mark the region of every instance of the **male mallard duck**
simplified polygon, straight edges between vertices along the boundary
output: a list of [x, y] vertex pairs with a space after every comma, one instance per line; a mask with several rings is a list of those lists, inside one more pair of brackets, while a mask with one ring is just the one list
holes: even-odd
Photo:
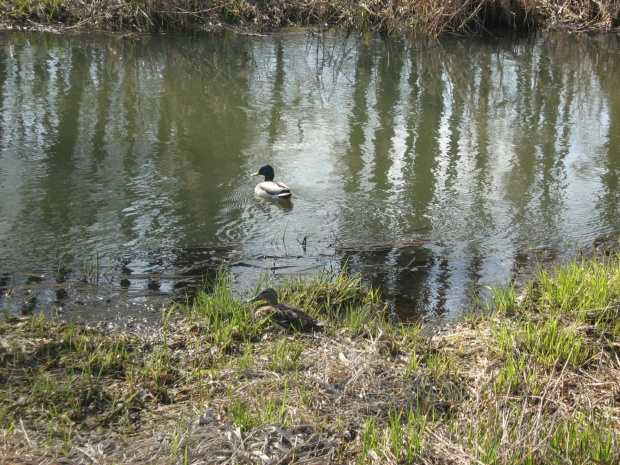
[[287, 329], [294, 329], [302, 331], [321, 331], [323, 328], [323, 323], [318, 322], [314, 317], [303, 311], [288, 305], [282, 303], [278, 303], [278, 294], [274, 289], [270, 288], [264, 290], [254, 298], [247, 300], [247, 303], [263, 300], [266, 302], [255, 307], [252, 313], [252, 319], [257, 319], [268, 318], [276, 322]]
[[255, 188], [255, 194], [263, 198], [270, 199], [289, 199], [292, 195], [290, 188], [281, 182], [273, 181], [274, 177], [274, 169], [269, 165], [264, 165], [257, 172], [252, 174], [252, 176], [260, 175], [264, 175], [264, 181], [259, 183]]

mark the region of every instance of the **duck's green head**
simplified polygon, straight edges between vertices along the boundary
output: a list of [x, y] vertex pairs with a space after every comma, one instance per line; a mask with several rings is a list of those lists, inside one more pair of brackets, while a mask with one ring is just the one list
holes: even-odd
[[274, 178], [274, 172], [273, 168], [269, 165], [263, 165], [257, 172], [252, 174], [252, 176], [261, 175], [265, 176], [265, 181], [272, 181]]

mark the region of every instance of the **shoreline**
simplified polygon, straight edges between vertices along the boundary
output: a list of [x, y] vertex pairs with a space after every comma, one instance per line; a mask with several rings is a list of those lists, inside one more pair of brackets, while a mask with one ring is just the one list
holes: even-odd
[[459, 35], [463, 36], [485, 34], [492, 30], [515, 31], [533, 31], [546, 28], [554, 28], [577, 32], [620, 32], [620, 12], [611, 0], [604, 0], [595, 4], [577, 1], [566, 2], [536, 0], [532, 1], [502, 2], [495, 0], [459, 0], [447, 3], [421, 2], [405, 0], [359, 2], [354, 0], [333, 1], [329, 0], [269, 0], [262, 2], [243, 0], [218, 1], [160, 0], [109, 0], [99, 3], [58, 0], [51, 2], [44, 0], [5, 0], [0, 10], [0, 30], [19, 29], [64, 32], [74, 31], [159, 32], [191, 31], [218, 32], [227, 30], [245, 34], [261, 34], [292, 27], [315, 28], [321, 30], [335, 29], [392, 35], [437, 37], [443, 35]]
[[[274, 257], [286, 269], [295, 270], [301, 256], [295, 254], [263, 257], [236, 256], [233, 252], [234, 244], [222, 245], [208, 245], [167, 249], [165, 258], [156, 254], [116, 257], [103, 260], [97, 255], [85, 257], [81, 262], [63, 264], [54, 269], [50, 267], [16, 270], [6, 269], [0, 270], [0, 306], [5, 316], [45, 316], [47, 322], [53, 319], [87, 325], [107, 325], [121, 331], [131, 331], [153, 329], [159, 326], [162, 311], [178, 303], [184, 304], [191, 303], [206, 279], [212, 279], [223, 267], [236, 278], [235, 296], [245, 295], [260, 277], [240, 278], [248, 274], [240, 270], [268, 270]], [[409, 253], [415, 260], [415, 267], [410, 268], [411, 263], [398, 269], [396, 282], [386, 289], [381, 273], [382, 263], [369, 263], [348, 273], [355, 274], [363, 271], [365, 285], [378, 288], [382, 295], [381, 305], [387, 305], [400, 320], [408, 324], [423, 324], [435, 329], [442, 327], [458, 316], [446, 309], [448, 315], [417, 313], [410, 297], [404, 297], [407, 286], [419, 286], [425, 276], [420, 273], [435, 256], [419, 255], [421, 243], [411, 242], [390, 243], [385, 250], [404, 252], [407, 247], [414, 247]], [[592, 259], [618, 253], [618, 237], [614, 235], [603, 235], [596, 238], [588, 245], [578, 248], [568, 255], [548, 247], [530, 248], [513, 257], [520, 264], [503, 282], [513, 282], [517, 291], [521, 291], [535, 276], [539, 267], [549, 269], [562, 266], [565, 262], [581, 257]], [[306, 257], [316, 272], [310, 275], [319, 275], [330, 269], [329, 262], [347, 263], [353, 251], [382, 250], [381, 245], [359, 244], [342, 253], [330, 255], [325, 254]], [[277, 282], [297, 275], [297, 271], [278, 273]], [[494, 283], [490, 282], [479, 288], [487, 297]], [[474, 304], [470, 297], [463, 305]]]
[[133, 463], [137, 461], [159, 463], [451, 463], [455, 464], [578, 463], [616, 463], [620, 458], [619, 358], [620, 261], [616, 251], [606, 258], [575, 260], [552, 273], [542, 271], [519, 298], [511, 287], [496, 289], [492, 309], [454, 324], [434, 336], [425, 335], [417, 325], [392, 325], [381, 310], [375, 290], [362, 288], [360, 278], [341, 275], [309, 281], [289, 281], [279, 288], [282, 300], [315, 315], [326, 324], [321, 333], [295, 333], [266, 321], [252, 321], [248, 306], [232, 297], [230, 280], [223, 274], [190, 306], [173, 309], [162, 316], [161, 331], [149, 337], [66, 323], [46, 322], [40, 317], [12, 318], [0, 324], [0, 460], [7, 463]]

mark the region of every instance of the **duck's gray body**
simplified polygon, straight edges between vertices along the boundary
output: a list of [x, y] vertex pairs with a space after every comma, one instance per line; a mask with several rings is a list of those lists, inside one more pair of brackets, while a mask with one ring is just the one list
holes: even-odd
[[269, 165], [263, 165], [257, 172], [252, 174], [252, 176], [260, 175], [264, 175], [264, 181], [259, 183], [255, 188], [254, 192], [258, 196], [265, 199], [282, 200], [290, 199], [292, 195], [290, 188], [285, 184], [278, 181], [274, 181], [274, 169]]

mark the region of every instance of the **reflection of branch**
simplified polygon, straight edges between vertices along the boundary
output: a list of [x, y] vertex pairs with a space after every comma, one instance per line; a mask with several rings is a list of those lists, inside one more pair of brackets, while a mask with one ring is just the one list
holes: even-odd
[[[306, 253], [307, 239], [307, 232], [305, 231], [301, 231], [303, 232], [299, 233], [296, 239], [297, 241], [301, 246], [304, 252], [304, 254]], [[301, 242], [299, 239], [302, 234], [303, 234], [303, 239]]]
[[427, 243], [440, 244], [440, 240], [424, 239], [404, 239], [399, 241], [371, 242], [353, 242], [346, 244], [342, 244], [337, 247], [340, 252], [365, 251], [381, 251], [409, 247], [420, 247]]
[[332, 229], [334, 228], [330, 228], [330, 230], [334, 236], [334, 242], [332, 243], [331, 244], [328, 240], [328, 247], [330, 247], [335, 248], [338, 241], [338, 238], [336, 232]]

